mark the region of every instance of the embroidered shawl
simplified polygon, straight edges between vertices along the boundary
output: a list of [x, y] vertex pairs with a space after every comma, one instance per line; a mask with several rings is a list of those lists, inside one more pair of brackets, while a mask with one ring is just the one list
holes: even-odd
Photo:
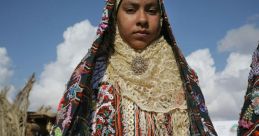
[[238, 136], [258, 135], [259, 135], [259, 44], [258, 46], [254, 53], [253, 52], [252, 62], [250, 66], [251, 68], [248, 79], [248, 84], [247, 91], [244, 98], [244, 104], [242, 108], [239, 121], [238, 132]]
[[[98, 82], [102, 77], [106, 67], [104, 66], [107, 58], [103, 57], [98, 57], [98, 52], [102, 46], [109, 47], [113, 38], [111, 34], [115, 33], [114, 24], [114, 15], [116, 4], [116, 0], [105, 0], [106, 4], [103, 13], [102, 20], [97, 31], [97, 39], [93, 43], [91, 48], [75, 69], [70, 79], [67, 84], [64, 94], [59, 103], [56, 123], [52, 131], [52, 135], [75, 136], [73, 135], [87, 136], [91, 134], [91, 121], [96, 103], [95, 101], [97, 92], [96, 89]], [[163, 19], [161, 32], [173, 50], [180, 72], [181, 77], [184, 84], [184, 92], [185, 92], [190, 122], [190, 131], [191, 135], [200, 136], [212, 136], [217, 135], [215, 131], [212, 123], [208, 114], [208, 111], [206, 107], [204, 97], [198, 84], [198, 78], [193, 69], [190, 68], [176, 43], [175, 37], [173, 35], [169, 21], [165, 11], [163, 0], [160, 0], [162, 17]]]

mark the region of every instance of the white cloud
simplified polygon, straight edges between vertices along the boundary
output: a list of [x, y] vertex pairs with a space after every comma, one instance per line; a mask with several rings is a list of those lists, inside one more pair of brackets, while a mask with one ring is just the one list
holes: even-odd
[[12, 63], [11, 65], [11, 60], [8, 55], [6, 48], [2, 47], [0, 47], [0, 78], [1, 76], [0, 81], [0, 91], [6, 87], [10, 90], [9, 91], [7, 95], [7, 99], [11, 102], [14, 100], [11, 98], [14, 98], [16, 94], [16, 90], [14, 86], [10, 84], [10, 81], [13, 74], [14, 73], [12, 67], [11, 69]]
[[63, 35], [65, 41], [57, 46], [57, 57], [56, 61], [50, 63], [45, 66], [44, 70], [41, 74], [39, 79], [34, 86], [30, 96], [30, 110], [35, 110], [42, 105], [50, 105], [54, 109], [56, 109], [58, 103], [62, 95], [65, 90], [65, 85], [72, 73], [74, 69], [87, 52], [96, 36], [96, 27], [92, 26], [88, 20], [76, 24], [70, 27], [65, 31]]
[[7, 52], [7, 50], [5, 48], [1, 47], [0, 48], [0, 78], [1, 76], [0, 81], [0, 89], [4, 87], [5, 85], [9, 84], [9, 81], [13, 73], [13, 70], [11, 68], [11, 60], [8, 55]]
[[209, 49], [201, 49], [203, 50], [198, 50], [192, 53], [186, 58], [190, 66], [195, 70], [199, 77], [200, 83], [201, 83], [200, 85], [203, 90], [206, 90], [205, 97], [210, 101], [207, 101], [208, 104], [212, 102], [211, 100], [213, 100], [216, 93], [214, 90], [216, 77], [215, 76], [216, 69], [215, 69], [213, 57], [212, 59]]
[[218, 42], [218, 47], [219, 51], [223, 52], [226, 51], [232, 51], [244, 54], [250, 53], [254, 50], [257, 45], [257, 43], [259, 40], [259, 28], [255, 25], [251, 24], [247, 24], [243, 26], [236, 29], [229, 30], [224, 38]]
[[233, 119], [237, 120], [243, 103], [243, 98], [247, 84], [247, 79], [248, 75], [251, 56], [249, 55], [245, 55], [237, 53], [231, 53], [228, 58], [226, 66], [223, 71], [216, 72], [216, 68], [214, 65], [214, 61], [208, 49], [202, 49], [194, 52], [190, 54], [187, 58], [189, 64], [197, 73], [199, 77], [200, 81], [200, 85], [202, 90], [211, 116], [213, 120], [220, 120]]
[[259, 40], [259, 29], [254, 25], [248, 24], [238, 28], [230, 30], [226, 34], [223, 39], [218, 42], [218, 49], [221, 51], [228, 51], [229, 55], [227, 59], [225, 68], [221, 71], [217, 70], [210, 52], [209, 49], [203, 49], [195, 51], [188, 56], [187, 60], [189, 64], [197, 73], [199, 77], [200, 81], [200, 85], [206, 100], [207, 105], [211, 116], [213, 120], [238, 120], [240, 111], [244, 101], [244, 96], [246, 91], [248, 80], [248, 75], [250, 68], [252, 53], [256, 48], [257, 44], [257, 40]]

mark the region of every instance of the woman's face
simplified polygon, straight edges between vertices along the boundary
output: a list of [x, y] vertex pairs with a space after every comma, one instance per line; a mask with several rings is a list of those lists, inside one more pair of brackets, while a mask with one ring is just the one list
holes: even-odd
[[161, 30], [160, 21], [160, 7], [158, 1], [159, 0], [122, 0], [122, 1], [119, 7], [117, 15], [117, 23], [119, 32], [123, 40], [130, 46], [134, 49], [138, 50], [142, 50], [149, 45], [155, 40], [157, 39], [160, 34], [160, 28]]

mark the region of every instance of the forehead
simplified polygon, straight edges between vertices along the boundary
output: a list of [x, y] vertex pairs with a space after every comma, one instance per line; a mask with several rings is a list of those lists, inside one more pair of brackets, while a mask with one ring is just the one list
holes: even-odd
[[158, 0], [121, 0], [121, 4], [141, 4], [139, 5], [143, 4], [145, 5], [148, 4], [158, 4]]

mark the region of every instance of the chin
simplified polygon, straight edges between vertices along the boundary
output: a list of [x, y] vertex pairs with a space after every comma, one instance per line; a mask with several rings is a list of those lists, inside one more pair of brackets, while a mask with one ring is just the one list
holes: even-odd
[[131, 47], [136, 50], [142, 50], [146, 48], [149, 44], [145, 42], [139, 41], [137, 42], [133, 42], [135, 43], [130, 44]]

